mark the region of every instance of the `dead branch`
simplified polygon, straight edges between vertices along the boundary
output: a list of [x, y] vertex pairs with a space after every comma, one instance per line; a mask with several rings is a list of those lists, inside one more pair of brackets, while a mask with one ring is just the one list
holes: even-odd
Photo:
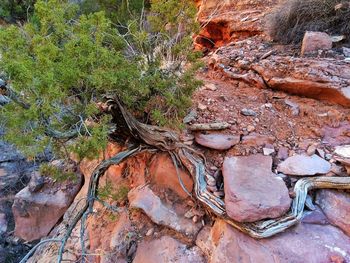
[[230, 124], [226, 122], [219, 122], [217, 123], [207, 123], [193, 124], [189, 126], [188, 125], [189, 130], [194, 131], [203, 131], [218, 130], [222, 130], [230, 127]]

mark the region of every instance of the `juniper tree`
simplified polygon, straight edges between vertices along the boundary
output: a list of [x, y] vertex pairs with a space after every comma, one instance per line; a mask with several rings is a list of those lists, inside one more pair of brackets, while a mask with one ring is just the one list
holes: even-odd
[[[196, 67], [195, 56], [191, 49], [191, 32], [197, 29], [194, 19], [195, 7], [187, 1], [174, 1], [154, 0], [150, 9], [137, 19], [133, 15], [125, 25], [123, 33], [114, 26], [103, 11], [93, 13], [83, 14], [77, 5], [61, 0], [38, 0], [35, 5], [34, 13], [29, 21], [21, 25], [4, 26], [0, 31], [0, 46], [2, 78], [6, 80], [6, 88], [2, 92], [17, 103], [9, 103], [0, 109], [1, 122], [7, 129], [6, 140], [15, 144], [29, 157], [33, 158], [50, 144], [57, 154], [66, 154], [74, 151], [79, 158], [88, 157], [92, 158], [105, 147], [110, 129], [110, 116], [100, 113], [99, 104], [105, 96], [116, 96], [131, 111], [143, 121], [151, 121], [155, 124], [170, 125], [178, 122], [190, 104], [190, 96], [199, 83], [194, 77]], [[167, 14], [169, 7], [172, 13]]]

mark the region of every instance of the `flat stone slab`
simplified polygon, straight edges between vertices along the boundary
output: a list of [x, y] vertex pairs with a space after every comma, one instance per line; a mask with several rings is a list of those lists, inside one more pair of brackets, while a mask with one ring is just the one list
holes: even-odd
[[321, 208], [330, 222], [331, 223], [336, 226], [343, 230], [346, 234], [350, 236], [350, 193], [342, 192], [334, 190], [321, 190], [317, 192], [316, 202]]
[[199, 231], [201, 227], [201, 224], [195, 223], [191, 220], [179, 215], [172, 209], [163, 204], [160, 198], [147, 186], [141, 186], [134, 189], [129, 192], [128, 197], [130, 203], [130, 207], [142, 209], [146, 215], [150, 217], [153, 222], [160, 225], [166, 226], [176, 231], [189, 236], [195, 236]]
[[251, 237], [230, 226], [222, 220], [217, 220], [212, 228], [207, 227], [202, 230], [198, 235], [196, 243], [207, 256], [210, 263], [235, 262], [253, 263], [257, 262], [272, 263], [287, 263], [296, 262], [313, 263], [350, 262], [350, 238], [337, 228], [330, 225], [304, 224], [299, 224], [295, 227], [288, 229], [284, 232], [270, 238], [258, 240]]
[[209, 134], [197, 133], [195, 136], [195, 141], [199, 144], [205, 147], [207, 147], [216, 150], [227, 150], [229, 149], [240, 142], [240, 136], [231, 135], [225, 134], [213, 133]]
[[295, 155], [288, 158], [284, 161], [278, 165], [277, 170], [282, 173], [289, 175], [298, 176], [312, 176], [318, 174], [324, 174], [328, 173], [331, 169], [331, 164], [317, 155], [308, 156], [306, 155]]
[[40, 191], [36, 192], [30, 192], [29, 185], [16, 194], [12, 209], [15, 221], [15, 236], [19, 237], [27, 241], [33, 241], [41, 238], [47, 236], [52, 229], [64, 214], [69, 207], [81, 187], [81, 181], [80, 178], [75, 182], [66, 182], [46, 183]]
[[286, 185], [282, 179], [276, 176], [271, 172], [272, 160], [271, 156], [255, 155], [249, 156], [229, 157], [224, 160], [223, 168], [225, 199], [226, 208], [228, 216], [237, 221], [242, 222], [252, 222], [268, 218], [275, 218], [283, 215], [289, 210], [291, 202]]

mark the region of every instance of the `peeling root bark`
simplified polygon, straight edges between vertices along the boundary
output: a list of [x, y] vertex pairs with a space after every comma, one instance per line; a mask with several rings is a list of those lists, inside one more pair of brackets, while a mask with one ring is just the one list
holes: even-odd
[[[306, 200], [307, 194], [310, 189], [324, 188], [341, 189], [350, 189], [350, 177], [317, 177], [300, 179], [295, 186], [296, 197], [293, 201], [291, 212], [280, 218], [252, 223], [239, 223], [229, 218], [226, 213], [225, 204], [221, 199], [215, 196], [207, 190], [206, 178], [210, 175], [205, 166], [205, 157], [180, 141], [178, 134], [169, 130], [155, 126], [147, 125], [139, 122], [127, 111], [123, 107], [117, 99], [113, 98], [107, 101], [109, 114], [113, 115], [113, 121], [117, 126], [117, 134], [111, 134], [112, 138], [122, 134], [131, 135], [136, 143], [123, 152], [110, 159], [103, 161], [94, 171], [90, 179], [88, 191], [85, 203], [70, 222], [66, 231], [62, 239], [53, 239], [43, 240], [39, 243], [24, 257], [20, 263], [26, 262], [34, 253], [37, 248], [48, 242], [57, 242], [61, 243], [58, 254], [58, 263], [62, 262], [66, 243], [75, 227], [80, 220], [84, 223], [87, 216], [92, 212], [94, 201], [101, 201], [96, 196], [98, 187], [99, 179], [111, 165], [119, 164], [127, 158], [145, 150], [161, 150], [170, 154], [174, 162], [176, 167], [178, 162], [190, 172], [194, 182], [194, 193], [196, 198], [211, 211], [218, 216], [222, 218], [229, 224], [254, 238], [266, 238], [275, 235], [300, 222], [302, 217]], [[84, 247], [83, 237], [85, 232], [81, 229], [81, 243]], [[82, 262], [84, 262], [84, 253], [82, 256]], [[119, 209], [113, 209], [115, 212]]]
[[233, 220], [227, 216], [224, 201], [215, 196], [207, 190], [207, 184], [205, 178], [209, 177], [205, 165], [205, 158], [190, 147], [183, 144], [179, 141], [178, 135], [171, 131], [157, 127], [140, 123], [130, 114], [126, 111], [118, 101], [113, 99], [108, 101], [114, 119], [117, 119], [121, 112], [126, 125], [129, 128], [135, 139], [139, 140], [143, 143], [161, 150], [169, 152], [180, 160], [182, 165], [189, 171], [194, 181], [194, 186], [195, 198], [207, 207], [218, 216], [222, 218], [229, 224], [254, 238], [266, 238], [275, 235], [300, 222], [303, 214], [307, 194], [310, 189], [330, 188], [337, 189], [350, 189], [350, 177], [317, 177], [300, 179], [295, 186], [296, 197], [293, 201], [292, 207], [290, 212], [280, 218], [261, 221], [253, 223], [241, 223]]

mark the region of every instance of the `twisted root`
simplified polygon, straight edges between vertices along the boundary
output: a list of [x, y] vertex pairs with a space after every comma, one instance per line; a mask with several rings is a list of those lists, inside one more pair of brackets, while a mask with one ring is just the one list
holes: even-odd
[[303, 215], [306, 199], [309, 190], [326, 188], [331, 189], [350, 189], [350, 177], [313, 177], [300, 179], [296, 184], [294, 189], [296, 196], [293, 201], [290, 212], [280, 218], [260, 221], [252, 223], [243, 223], [237, 222], [228, 217], [226, 213], [225, 204], [222, 199], [217, 197], [207, 190], [207, 184], [205, 179], [208, 175], [208, 171], [206, 170], [204, 157], [192, 148], [180, 142], [179, 137], [175, 132], [158, 127], [140, 123], [122, 107], [118, 100], [113, 99], [108, 101], [115, 120], [119, 117], [121, 112], [125, 124], [130, 130], [134, 138], [150, 146], [155, 147], [160, 150], [170, 152], [172, 156], [175, 156], [190, 173], [194, 181], [194, 192], [196, 198], [218, 216], [222, 218], [229, 224], [254, 238], [260, 239], [273, 236], [300, 222]]

